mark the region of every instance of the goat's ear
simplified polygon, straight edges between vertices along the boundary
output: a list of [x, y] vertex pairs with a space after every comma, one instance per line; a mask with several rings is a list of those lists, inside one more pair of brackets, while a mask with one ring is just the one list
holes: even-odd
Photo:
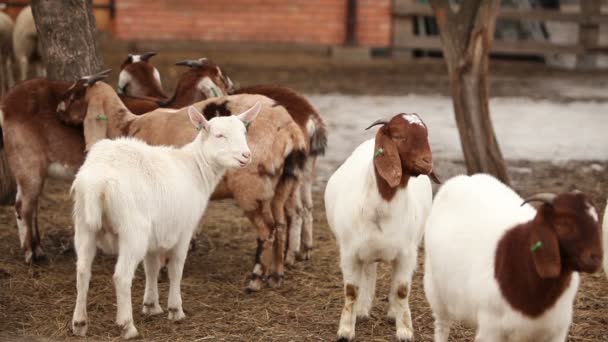
[[103, 111], [103, 106], [101, 101], [92, 99], [88, 105], [86, 115], [83, 123], [84, 129], [85, 145], [86, 143], [85, 151], [89, 151], [93, 144], [100, 140], [107, 138], [108, 118]]
[[385, 133], [383, 127], [377, 133], [375, 141], [374, 164], [379, 175], [388, 183], [390, 187], [395, 187], [400, 184], [402, 176], [402, 166], [397, 146], [393, 140]]
[[208, 132], [209, 130], [209, 123], [204, 116], [204, 115], [199, 112], [195, 107], [191, 106], [190, 105], [188, 109], [188, 113], [191, 123], [198, 129], [196, 130], [200, 130], [202, 129]]
[[535, 224], [531, 234], [531, 242], [530, 251], [532, 254], [536, 270], [541, 278], [555, 278], [559, 276], [561, 272], [561, 259], [560, 255], [559, 242], [556, 234], [551, 226], [551, 218], [553, 214], [553, 208], [548, 204], [543, 204], [538, 210], [537, 215], [534, 220]]
[[260, 111], [262, 106], [260, 102], [256, 102], [251, 108], [242, 113], [237, 116], [241, 121], [247, 125], [255, 119]]

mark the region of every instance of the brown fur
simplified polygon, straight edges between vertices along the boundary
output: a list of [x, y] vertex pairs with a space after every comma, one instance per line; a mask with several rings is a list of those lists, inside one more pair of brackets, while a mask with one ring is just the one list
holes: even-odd
[[[504, 297], [514, 309], [529, 317], [538, 317], [554, 305], [563, 292], [570, 284], [572, 272], [595, 272], [600, 266], [603, 253], [601, 243], [601, 230], [598, 222], [585, 212], [590, 204], [582, 193], [562, 193], [550, 204], [543, 204], [539, 209], [534, 219], [510, 229], [499, 241], [495, 258], [495, 276]], [[539, 241], [543, 244], [535, 252], [530, 248]]]
[[[428, 134], [426, 126], [408, 122], [401, 114], [397, 114], [377, 131], [375, 143], [374, 168], [379, 192], [382, 198], [389, 201], [393, 198], [399, 188], [405, 188], [410, 177], [415, 177], [421, 175], [428, 175], [433, 179], [432, 153], [428, 141]], [[378, 150], [382, 148], [382, 153], [375, 155]]]

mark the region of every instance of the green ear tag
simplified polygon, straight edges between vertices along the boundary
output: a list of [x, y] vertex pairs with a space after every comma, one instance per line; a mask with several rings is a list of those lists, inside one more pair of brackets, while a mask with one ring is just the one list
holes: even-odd
[[251, 122], [244, 122], [244, 123], [246, 130], [248, 130], [250, 123]]
[[214, 97], [218, 97], [218, 95], [215, 89], [216, 88], [211, 88], [212, 94], [213, 92]]
[[542, 243], [541, 241], [537, 241], [531, 248], [531, 251], [534, 252], [535, 252], [542, 247]]
[[200, 131], [202, 128], [202, 124], [199, 124], [196, 128], [197, 131]]
[[99, 114], [96, 118], [96, 120], [101, 121], [107, 121], [107, 117], [105, 115], [101, 114]]
[[374, 158], [376, 158], [382, 154], [383, 153], [383, 149], [382, 148], [378, 148], [378, 149], [374, 154]]

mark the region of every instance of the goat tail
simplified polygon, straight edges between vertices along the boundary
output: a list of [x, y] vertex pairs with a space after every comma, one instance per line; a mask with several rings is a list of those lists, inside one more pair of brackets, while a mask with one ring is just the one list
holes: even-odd
[[0, 109], [0, 205], [11, 205], [15, 203], [17, 190], [16, 182], [13, 174], [10, 168], [4, 147], [4, 140], [2, 126], [2, 120], [3, 114]]
[[319, 115], [311, 116], [307, 125], [307, 130], [309, 131], [310, 141], [310, 156], [317, 156], [324, 155], [328, 143], [327, 130], [325, 124]]
[[102, 227], [103, 199], [104, 183], [97, 181], [91, 181], [93, 178], [84, 173], [79, 173], [76, 178], [71, 188], [71, 194], [73, 195], [74, 203], [74, 211], [73, 213], [76, 229], [83, 225], [89, 230], [94, 232], [99, 231]]

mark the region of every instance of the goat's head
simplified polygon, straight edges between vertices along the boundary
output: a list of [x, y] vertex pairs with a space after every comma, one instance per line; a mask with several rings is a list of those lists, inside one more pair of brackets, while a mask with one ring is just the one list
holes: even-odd
[[601, 228], [598, 221], [598, 215], [593, 205], [582, 192], [574, 191], [557, 195], [551, 194], [537, 194], [526, 199], [523, 203], [538, 201], [542, 203], [533, 222], [530, 246], [537, 273], [544, 278], [553, 278], [561, 275], [562, 269], [592, 273], [598, 270], [601, 265], [603, 254], [601, 239]]
[[106, 78], [112, 70], [108, 69], [98, 73], [88, 76], [84, 76], [72, 84], [64, 93], [60, 98], [56, 111], [61, 120], [69, 124], [74, 124], [78, 125], [82, 123], [86, 114], [88, 105], [87, 100], [87, 93], [95, 83]]
[[428, 140], [428, 134], [426, 126], [417, 114], [399, 114], [389, 119], [384, 119], [378, 120], [368, 127], [367, 129], [377, 125], [382, 125], [376, 135], [375, 144], [374, 163], [377, 174], [385, 180], [389, 186], [393, 188], [398, 186], [401, 182], [404, 175], [412, 176], [427, 175], [435, 182], [440, 183], [433, 171], [432, 155], [430, 146]]
[[190, 69], [180, 77], [177, 88], [179, 89], [180, 87], [179, 83], [185, 82], [185, 86], [191, 87], [195, 86], [196, 90], [202, 93], [203, 97], [197, 98], [198, 101], [213, 97], [224, 96], [234, 92], [234, 85], [229, 77], [224, 74], [219, 66], [210, 60], [205, 58], [201, 58], [196, 60], [186, 60], [175, 63], [177, 65], [190, 67]]
[[248, 146], [246, 138], [246, 126], [255, 119], [261, 109], [261, 105], [258, 101], [254, 106], [239, 115], [216, 117], [208, 121], [195, 107], [191, 106], [188, 109], [189, 118], [196, 129], [200, 131], [196, 138], [205, 146], [206, 156], [226, 168], [246, 167], [251, 161], [251, 152]]
[[148, 52], [141, 54], [129, 54], [126, 60], [122, 63], [118, 83], [118, 93], [133, 96], [143, 96], [161, 98], [167, 98], [162, 87], [159, 71], [149, 62], [150, 58], [156, 55], [156, 52]]

